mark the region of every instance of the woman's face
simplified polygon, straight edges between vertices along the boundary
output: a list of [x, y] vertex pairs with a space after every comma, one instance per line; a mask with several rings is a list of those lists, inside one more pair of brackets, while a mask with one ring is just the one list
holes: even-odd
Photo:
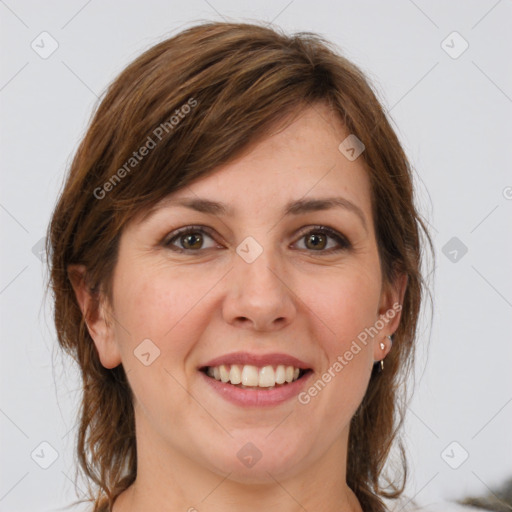
[[[394, 332], [400, 315], [385, 316], [400, 299], [400, 292], [383, 287], [371, 209], [369, 180], [361, 157], [351, 161], [337, 147], [350, 134], [324, 105], [306, 109], [294, 122], [251, 148], [243, 156], [172, 195], [144, 217], [132, 222], [122, 233], [114, 278], [110, 320], [93, 334], [103, 364], [110, 368], [122, 363], [134, 395], [139, 469], [174, 460], [183, 471], [197, 467], [242, 482], [271, 482], [306, 471], [337, 471], [346, 452], [349, 424], [366, 391], [374, 361], [381, 360], [391, 347], [385, 336]], [[305, 370], [295, 383], [286, 383], [297, 369]], [[188, 235], [177, 231], [193, 225]], [[246, 389], [230, 382], [245, 381]]]

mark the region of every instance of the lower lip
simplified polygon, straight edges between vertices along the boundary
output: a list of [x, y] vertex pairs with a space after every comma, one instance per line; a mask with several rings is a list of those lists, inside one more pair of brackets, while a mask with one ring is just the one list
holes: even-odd
[[278, 405], [297, 396], [305, 386], [312, 374], [311, 370], [298, 380], [291, 383], [270, 389], [243, 389], [229, 383], [222, 382], [208, 376], [203, 371], [199, 372], [206, 381], [208, 385], [222, 397], [228, 401], [237, 405], [244, 406], [256, 406], [258, 407]]

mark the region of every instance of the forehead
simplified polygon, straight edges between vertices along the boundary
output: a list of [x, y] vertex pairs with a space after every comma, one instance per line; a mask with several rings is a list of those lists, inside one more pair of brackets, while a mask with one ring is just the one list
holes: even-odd
[[186, 203], [195, 203], [198, 209], [203, 208], [206, 213], [240, 218], [257, 216], [263, 218], [274, 213], [285, 214], [287, 209], [301, 209], [305, 202], [327, 198], [336, 199], [355, 212], [359, 209], [370, 228], [371, 221], [371, 198], [368, 174], [362, 157], [350, 161], [338, 147], [350, 134], [337, 116], [323, 103], [303, 109], [290, 123], [276, 125], [259, 141], [251, 145], [236, 159], [216, 169], [205, 177], [200, 177], [188, 186], [173, 193], [151, 209], [150, 213], [165, 207]]

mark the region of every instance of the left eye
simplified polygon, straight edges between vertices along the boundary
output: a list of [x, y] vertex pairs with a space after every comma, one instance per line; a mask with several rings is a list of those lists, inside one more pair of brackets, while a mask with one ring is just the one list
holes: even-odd
[[[330, 228], [322, 226], [316, 226], [301, 234], [299, 240], [306, 239], [306, 249], [313, 247], [312, 250], [318, 252], [318, 249], [330, 249], [327, 251], [320, 251], [330, 253], [350, 249], [351, 245], [347, 238], [336, 231]], [[335, 241], [334, 247], [327, 247], [329, 238]], [[337, 243], [338, 248], [335, 247]], [[309, 243], [309, 247], [307, 247]]]
[[[347, 238], [330, 228], [323, 226], [316, 226], [304, 232], [299, 236], [299, 240], [305, 240], [305, 250], [309, 250], [313, 252], [325, 252], [330, 253], [350, 249], [351, 245]], [[213, 237], [202, 227], [189, 226], [181, 229], [174, 232], [164, 241], [164, 245], [174, 251], [181, 252], [186, 252], [188, 251], [197, 252], [201, 249], [210, 249], [215, 247], [215, 243], [208, 247], [204, 247], [205, 236], [214, 242]], [[328, 247], [328, 239], [335, 240], [334, 246]], [[180, 245], [176, 246], [175, 242]]]

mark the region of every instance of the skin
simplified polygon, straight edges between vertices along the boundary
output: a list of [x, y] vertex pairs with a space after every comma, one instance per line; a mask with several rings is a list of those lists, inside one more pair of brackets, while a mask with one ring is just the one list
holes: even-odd
[[[345, 482], [349, 422], [365, 395], [374, 362], [383, 359], [392, 347], [386, 336], [396, 331], [400, 316], [398, 312], [325, 387], [306, 405], [294, 398], [274, 407], [240, 407], [224, 400], [205, 383], [197, 368], [212, 358], [236, 351], [259, 353], [284, 352], [311, 364], [314, 383], [350, 346], [363, 330], [372, 325], [403, 298], [407, 279], [402, 277], [390, 286], [383, 285], [371, 212], [370, 185], [362, 157], [350, 162], [337, 148], [349, 133], [324, 104], [306, 108], [292, 123], [249, 148], [242, 156], [172, 195], [170, 199], [200, 197], [223, 202], [234, 208], [234, 216], [210, 215], [163, 202], [149, 217], [135, 219], [124, 229], [113, 279], [113, 300], [95, 309], [80, 276], [85, 269], [78, 266], [70, 269], [76, 294], [102, 362], [107, 369], [123, 363], [134, 397], [139, 474], [134, 484], [117, 498], [113, 512], [149, 510], [222, 512], [249, 511], [361, 511], [360, 504]], [[290, 200], [342, 196], [361, 208], [368, 229], [355, 213], [341, 207], [283, 217], [283, 208]], [[186, 253], [175, 252], [163, 244], [177, 228], [198, 224], [212, 229]], [[306, 237], [315, 224], [330, 227], [349, 239], [352, 248], [331, 252], [340, 245], [330, 237], [317, 248]], [[160, 349], [160, 356], [148, 367], [133, 355], [138, 345], [148, 337]], [[236, 253], [237, 246], [250, 235], [264, 248], [262, 254], [249, 264]], [[245, 468], [236, 454], [249, 441], [263, 454], [255, 466]], [[174, 240], [174, 248], [190, 247], [183, 236]]]

